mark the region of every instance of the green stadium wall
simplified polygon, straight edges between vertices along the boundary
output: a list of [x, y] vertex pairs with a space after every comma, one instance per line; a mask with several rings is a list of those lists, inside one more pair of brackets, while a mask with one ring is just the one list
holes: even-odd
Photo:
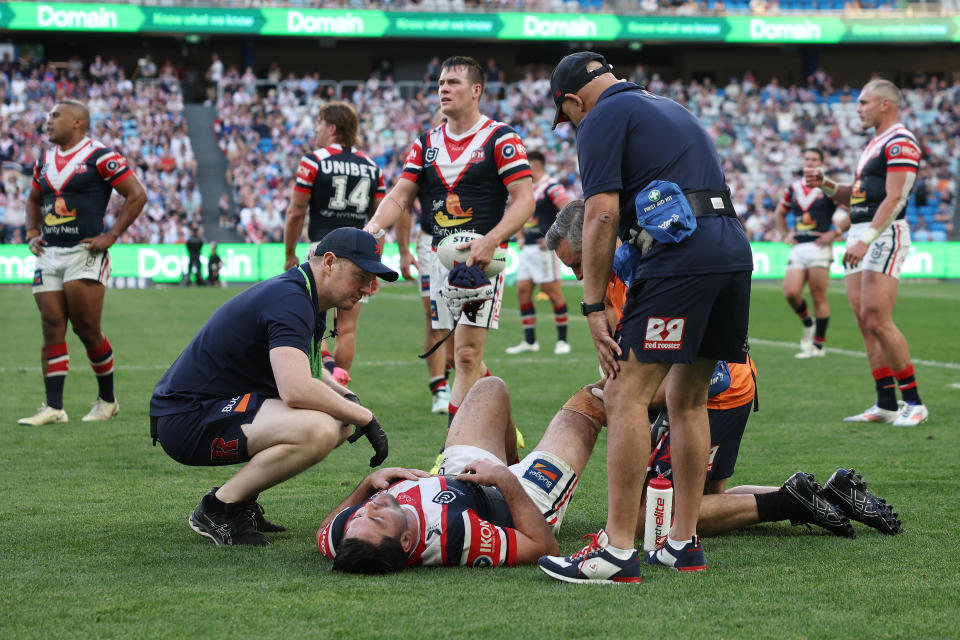
[[[176, 283], [182, 280], [187, 269], [188, 257], [184, 245], [119, 244], [111, 248], [112, 278], [127, 278], [156, 283]], [[281, 243], [266, 244], [218, 244], [218, 252], [223, 261], [221, 279], [225, 282], [255, 282], [279, 274], [284, 260], [284, 249]], [[960, 242], [918, 242], [911, 245], [901, 277], [916, 279], [960, 279]], [[0, 245], [0, 284], [31, 284], [35, 269], [35, 258], [24, 245]], [[780, 279], [784, 276], [789, 247], [781, 243], [752, 243], [754, 258], [754, 279]], [[505, 271], [508, 284], [515, 281], [519, 255], [516, 245], [512, 243], [508, 250], [508, 263]], [[400, 262], [396, 245], [389, 245], [384, 248], [383, 261], [396, 270]], [[843, 244], [834, 244], [834, 260], [830, 277], [842, 278], [842, 271], [839, 262], [843, 252]], [[573, 272], [564, 267], [562, 271], [564, 280], [574, 280]], [[206, 274], [206, 261], [209, 251], [205, 246], [201, 260]], [[300, 245], [298, 255], [305, 256], [309, 245]]]

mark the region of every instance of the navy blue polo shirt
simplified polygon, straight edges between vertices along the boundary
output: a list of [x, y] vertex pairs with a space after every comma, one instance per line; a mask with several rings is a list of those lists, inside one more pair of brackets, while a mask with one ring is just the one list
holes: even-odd
[[[652, 94], [636, 84], [621, 81], [603, 92], [594, 107], [581, 122], [577, 130], [577, 144], [584, 198], [610, 191], [620, 191], [620, 218], [619, 237], [625, 241], [636, 220], [634, 200], [638, 192], [655, 179], [674, 182], [684, 191], [705, 189], [724, 191], [727, 185], [714, 144], [695, 116], [673, 100]], [[678, 244], [657, 243], [638, 263], [633, 278], [679, 276], [752, 270], [752, 255], [748, 240], [737, 217], [708, 215], [697, 218], [698, 228], [688, 239]]]
[[317, 288], [310, 267], [303, 265], [310, 282], [310, 295], [300, 268], [295, 266], [284, 273], [250, 287], [221, 306], [209, 319], [156, 385], [150, 404], [150, 416], [162, 416], [187, 412], [197, 408], [202, 400], [234, 397], [251, 391], [269, 397], [278, 397], [277, 387], [269, 357], [270, 349], [283, 346], [294, 347], [310, 356], [311, 338], [322, 335], [325, 327], [325, 313], [318, 310]]

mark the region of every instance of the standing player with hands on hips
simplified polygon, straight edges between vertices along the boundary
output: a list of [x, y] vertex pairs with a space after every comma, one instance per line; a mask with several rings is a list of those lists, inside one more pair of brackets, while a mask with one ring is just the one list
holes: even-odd
[[[902, 97], [898, 88], [888, 80], [873, 80], [864, 86], [858, 99], [857, 110], [864, 130], [875, 129], [875, 136], [867, 145], [857, 162], [854, 182], [841, 185], [824, 177], [822, 167], [804, 169], [806, 185], [818, 187], [838, 204], [850, 206], [850, 225], [843, 262], [846, 268], [845, 283], [848, 299], [862, 335], [877, 394], [877, 403], [859, 414], [845, 418], [844, 422], [881, 422], [903, 427], [915, 426], [927, 420], [929, 413], [920, 397], [906, 339], [895, 324], [892, 317], [902, 265], [907, 256], [911, 240], [905, 213], [906, 205], [914, 186], [922, 153], [914, 135], [899, 122], [899, 108]], [[904, 401], [899, 406], [896, 397], [898, 385]]]
[[[677, 103], [615, 77], [604, 57], [591, 51], [567, 55], [552, 72], [550, 92], [557, 110], [554, 126], [569, 120], [577, 129], [577, 144], [585, 201], [581, 267], [584, 284], [583, 308], [606, 379], [604, 401], [608, 419], [608, 524], [581, 550], [567, 557], [541, 557], [539, 567], [553, 578], [569, 582], [640, 582], [640, 562], [634, 540], [650, 443], [647, 409], [657, 389], [663, 381], [673, 440], [671, 451], [675, 485], [675, 520], [662, 546], [646, 555], [646, 562], [685, 571], [705, 570], [705, 558], [696, 531], [710, 445], [707, 399], [711, 376], [717, 360], [745, 363], [752, 252], [734, 209], [716, 151], [708, 134], [693, 115]], [[637, 253], [621, 322], [614, 329], [606, 318], [604, 299], [618, 237]]]
[[[408, 155], [398, 182], [388, 194], [365, 229], [375, 234], [388, 227], [412, 208], [413, 200], [419, 196], [421, 208], [432, 218], [433, 249], [446, 236], [463, 231], [476, 232], [484, 236], [469, 243], [470, 256], [466, 264], [486, 270], [497, 248], [519, 230], [534, 211], [534, 199], [526, 150], [518, 134], [510, 127], [479, 114], [479, 102], [484, 90], [484, 71], [473, 58], [456, 56], [442, 62], [439, 83], [441, 111], [446, 121], [417, 138]], [[503, 291], [503, 274], [494, 279], [495, 297], [482, 305], [474, 321], [464, 318], [457, 324], [454, 339], [455, 378], [450, 401], [448, 419], [452, 419], [471, 386], [488, 372], [482, 360], [487, 331], [498, 327]], [[430, 276], [430, 295], [434, 329], [453, 329], [456, 320], [439, 297], [449, 271], [434, 259]]]
[[[106, 286], [111, 270], [109, 249], [142, 211], [147, 199], [143, 186], [121, 154], [87, 137], [91, 115], [83, 103], [69, 99], [56, 102], [48, 117], [46, 131], [52, 147], [37, 160], [26, 205], [28, 247], [37, 258], [32, 291], [41, 314], [43, 336], [42, 361], [46, 399], [36, 414], [19, 420], [19, 424], [35, 426], [69, 421], [63, 405], [64, 383], [69, 367], [66, 331], [67, 320], [83, 343], [98, 382], [98, 398], [83, 422], [106, 420], [116, 415], [119, 409], [114, 390], [114, 360], [112, 346], [100, 327]], [[113, 190], [125, 197], [112, 228], [104, 230], [104, 214]]]

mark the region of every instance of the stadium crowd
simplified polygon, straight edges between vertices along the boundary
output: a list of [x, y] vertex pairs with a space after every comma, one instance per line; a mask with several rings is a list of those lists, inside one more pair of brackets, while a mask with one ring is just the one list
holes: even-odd
[[[176, 68], [168, 61], [159, 67], [146, 55], [129, 78], [114, 60], [103, 61], [98, 55], [88, 66], [77, 57], [60, 66], [24, 58], [0, 63], [0, 128], [9, 133], [0, 140], [0, 242], [23, 243], [24, 203], [31, 168], [44, 143], [42, 125], [55, 97], [75, 97], [88, 102], [93, 116], [91, 136], [123, 151], [137, 171], [149, 194], [146, 211], [124, 235], [123, 242], [176, 243], [187, 240], [190, 226], [200, 220], [201, 196], [196, 184], [196, 164], [183, 113], [183, 100]], [[373, 74], [367, 81], [350, 85], [322, 79], [317, 72], [299, 77], [272, 64], [265, 77], [231, 66], [218, 73], [220, 86], [215, 127], [219, 144], [228, 161], [227, 182], [233, 187], [234, 208], [225, 193], [220, 199], [221, 225], [235, 228], [245, 242], [281, 242], [290, 186], [301, 154], [313, 148], [313, 115], [321, 103], [342, 96], [352, 102], [360, 115], [365, 148], [384, 170], [388, 186], [394, 182], [414, 136], [427, 127], [439, 104], [428, 63], [422, 84], [394, 82], [390, 76]], [[785, 186], [799, 175], [802, 148], [819, 145], [825, 152], [830, 173], [847, 176], [866, 139], [859, 131], [856, 109], [857, 88], [835, 86], [823, 70], [813, 73], [804, 86], [782, 86], [775, 77], [761, 85], [749, 71], [722, 84], [709, 80], [669, 81], [638, 66], [627, 76], [654, 92], [679, 100], [705, 123], [719, 150], [737, 209], [753, 241], [778, 241], [773, 212]], [[953, 232], [960, 150], [960, 81], [951, 85], [918, 71], [905, 88], [904, 121], [924, 145], [924, 161], [916, 191], [907, 208], [915, 241], [944, 240]], [[487, 63], [492, 81], [481, 105], [482, 112], [515, 126], [529, 148], [547, 151], [547, 170], [575, 195], [581, 193], [572, 131], [567, 127], [551, 132], [548, 68], [527, 67], [516, 82], [507, 82], [492, 60]], [[108, 226], [117, 205], [108, 207]]]
[[[191, 224], [199, 220], [201, 205], [200, 192], [196, 185], [196, 163], [183, 112], [183, 98], [176, 68], [168, 61], [159, 68], [146, 55], [130, 78], [114, 60], [104, 61], [98, 56], [87, 66], [77, 57], [61, 65], [24, 58], [0, 62], [0, 130], [4, 131], [0, 146], [0, 160], [3, 164], [3, 179], [0, 191], [0, 242], [23, 243], [24, 203], [35, 160], [46, 146], [44, 124], [48, 113], [58, 98], [75, 98], [87, 103], [91, 113], [90, 137], [122, 152], [136, 171], [146, 189], [148, 201], [145, 211], [123, 235], [121, 243], [165, 243], [186, 242]], [[111, 227], [119, 204], [115, 198], [107, 208], [106, 227]]]
[[[395, 181], [414, 135], [426, 126], [439, 104], [432, 84], [413, 86], [375, 75], [357, 87], [324, 83], [316, 74], [279, 80], [277, 71], [268, 85], [258, 84], [251, 69], [241, 76], [235, 67], [225, 72], [218, 121], [219, 144], [229, 160], [229, 177], [240, 207], [233, 222], [244, 239], [255, 242], [280, 241], [289, 188], [301, 154], [312, 148], [312, 118], [318, 104], [338, 96], [338, 91], [354, 104], [360, 116], [365, 148], [384, 170], [388, 186]], [[630, 79], [682, 103], [704, 122], [718, 149], [734, 198], [734, 204], [753, 241], [777, 241], [773, 212], [785, 186], [800, 175], [803, 148], [821, 146], [827, 158], [828, 174], [853, 175], [853, 164], [868, 138], [860, 132], [855, 106], [859, 88], [835, 87], [824, 71], [813, 73], [804, 86], [782, 86], [775, 77], [763, 85], [748, 72], [719, 86], [708, 79], [670, 82], [637, 66], [629, 75]], [[918, 74], [905, 92], [904, 122], [924, 144], [924, 162], [917, 190], [907, 209], [916, 240], [945, 240], [952, 231], [957, 175], [960, 167], [960, 86]], [[482, 112], [514, 126], [529, 148], [547, 151], [548, 171], [576, 195], [581, 191], [572, 130], [564, 127], [551, 132], [552, 105], [548, 106], [549, 80], [546, 69], [528, 68], [518, 82], [491, 86], [481, 105]]]

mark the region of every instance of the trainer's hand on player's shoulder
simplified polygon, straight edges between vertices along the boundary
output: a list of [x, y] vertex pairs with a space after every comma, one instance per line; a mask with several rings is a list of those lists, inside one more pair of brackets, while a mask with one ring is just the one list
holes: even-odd
[[477, 459], [467, 464], [461, 473], [456, 476], [456, 479], [460, 481], [469, 482], [486, 486], [496, 486], [504, 471], [510, 473], [508, 468], [504, 464], [495, 462], [485, 459]]
[[616, 358], [622, 354], [620, 347], [613, 338], [605, 314], [599, 312], [588, 314], [587, 320], [604, 378], [616, 378], [620, 366]]
[[293, 267], [298, 266], [299, 262], [297, 255], [287, 256], [285, 261], [284, 270], [287, 270]]
[[362, 426], [356, 426], [354, 433], [348, 437], [348, 442], [354, 443], [362, 436], [366, 437], [374, 449], [375, 453], [370, 460], [370, 466], [375, 467], [381, 464], [388, 456], [388, 437], [374, 415], [369, 422]]
[[385, 489], [396, 482], [404, 480], [414, 480], [431, 477], [431, 474], [421, 470], [393, 467], [376, 470], [367, 477], [368, 488], [371, 493]]

